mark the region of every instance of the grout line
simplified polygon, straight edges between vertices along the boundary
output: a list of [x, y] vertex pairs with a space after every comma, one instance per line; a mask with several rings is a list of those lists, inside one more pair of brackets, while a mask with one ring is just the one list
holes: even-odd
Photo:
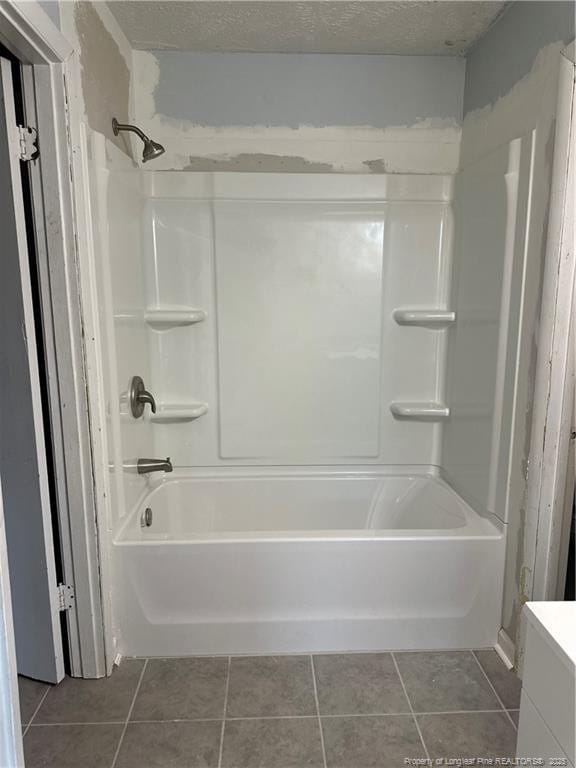
[[178, 718], [156, 719], [131, 719], [129, 724], [154, 724], [171, 722], [169, 723], [177, 723], [181, 722], [185, 723], [204, 722], [215, 722], [222, 723], [222, 717], [208, 717], [202, 718]]
[[[500, 708], [492, 710], [464, 710], [419, 712], [417, 711], [391, 712], [351, 713], [337, 714], [321, 714], [320, 719], [363, 718], [386, 717], [403, 717], [435, 715], [472, 714], [481, 714], [501, 712]], [[317, 715], [286, 715], [284, 716], [252, 716], [227, 718], [227, 721], [256, 720], [313, 719]]]
[[515, 730], [517, 730], [516, 724], [514, 722], [507, 709], [504, 705], [492, 682], [485, 671], [476, 655], [475, 651], [471, 651], [472, 655], [490, 686], [496, 698], [502, 709]]
[[119, 725], [124, 725], [125, 720], [117, 721], [71, 721], [52, 723], [44, 723], [40, 722], [36, 723], [30, 723], [29, 726], [31, 728], [69, 726], [84, 726]]
[[518, 712], [519, 714], [520, 710], [518, 709], [507, 710], [506, 711], [508, 715], [512, 721], [512, 723], [516, 731], [518, 731], [518, 725], [514, 720], [511, 715], [512, 712]]
[[319, 728], [323, 763], [324, 768], [327, 768], [327, 762], [322, 722], [320, 714], [320, 709], [315, 670], [314, 659], [311, 653], [310, 659], [312, 678], [316, 709], [317, 719]]
[[148, 664], [148, 659], [146, 659], [143, 666], [132, 700], [117, 747], [112, 761], [111, 768], [115, 768], [116, 764], [125, 735], [135, 704]]
[[416, 716], [424, 716], [447, 715], [472, 714], [482, 714], [500, 712], [502, 711], [499, 709], [484, 709], [480, 710], [448, 710], [426, 711], [419, 711], [413, 710], [413, 714]]
[[[502, 709], [488, 709], [486, 710], [448, 710], [430, 711], [378, 712], [360, 713], [326, 714], [319, 715], [321, 719], [371, 718], [396, 717], [426, 716], [501, 713]], [[84, 726], [124, 725], [126, 721], [68, 721], [56, 723], [30, 723], [24, 728], [37, 728], [69, 726]], [[195, 723], [200, 722], [215, 722], [222, 723], [223, 719], [219, 717], [212, 718], [197, 718], [155, 719], [130, 719], [129, 724]], [[226, 718], [226, 722], [269, 720], [288, 720], [317, 719], [318, 715], [303, 715], [257, 716], [231, 717]], [[516, 709], [511, 711], [520, 711]]]
[[48, 694], [52, 687], [47, 687], [46, 691], [44, 692], [30, 719], [26, 725], [24, 730], [22, 734], [23, 739], [33, 722], [38, 712], [45, 700]]
[[430, 755], [427, 748], [417, 719], [410, 699], [398, 665], [394, 653], [391, 653], [391, 655], [396, 671], [400, 681], [415, 725], [418, 733], [427, 759], [430, 760]]
[[218, 768], [221, 768], [223, 754], [224, 740], [226, 717], [228, 702], [228, 696], [230, 679], [231, 661], [231, 656], [228, 656], [227, 669], [227, 674], [225, 688], [223, 712], [220, 738], [218, 762]]

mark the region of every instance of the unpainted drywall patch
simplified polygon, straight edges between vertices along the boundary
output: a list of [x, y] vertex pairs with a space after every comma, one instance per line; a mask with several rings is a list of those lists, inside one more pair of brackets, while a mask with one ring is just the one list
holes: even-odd
[[191, 156], [189, 164], [183, 170], [208, 172], [213, 171], [259, 172], [279, 173], [283, 172], [292, 173], [329, 173], [335, 170], [331, 164], [327, 163], [309, 161], [302, 157], [285, 155], [277, 155], [262, 153], [243, 153], [238, 155], [227, 157], [213, 157]]
[[[552, 43], [559, 43], [563, 46], [574, 39], [574, 3], [569, 1], [510, 3], [507, 11], [499, 21], [471, 52], [467, 59], [466, 71], [465, 112], [477, 109], [494, 102], [507, 93], [531, 70], [539, 51]], [[522, 41], [518, 45], [511, 41]]]
[[[397, 125], [380, 128], [369, 125], [342, 126], [337, 124], [328, 126], [299, 125], [295, 128], [287, 125], [272, 126], [259, 123], [254, 113], [251, 125], [202, 126], [193, 120], [166, 116], [158, 107], [156, 100], [161, 74], [158, 58], [149, 52], [134, 51], [132, 59], [133, 89], [135, 119], [142, 130], [166, 146], [166, 153], [153, 164], [157, 170], [253, 170], [256, 156], [263, 161], [255, 170], [306, 172], [381, 173], [382, 169], [391, 173], [453, 173], [458, 166], [461, 131], [459, 121], [453, 117], [429, 117], [408, 125]], [[372, 167], [365, 165], [366, 161], [373, 162]]]
[[530, 73], [517, 82], [507, 94], [497, 99], [494, 103], [466, 113], [462, 127], [461, 163], [463, 167], [479, 160], [493, 148], [506, 143], [526, 133], [528, 126], [533, 126], [537, 115], [552, 119], [556, 104], [556, 92], [561, 52], [565, 46], [561, 41], [545, 46], [537, 55]]
[[367, 160], [362, 163], [369, 169], [371, 173], [379, 174], [377, 173], [386, 173], [387, 171], [385, 160], [381, 158], [376, 158], [378, 159]]
[[164, 119], [156, 117], [148, 121], [138, 116], [137, 123], [149, 135], [160, 141], [166, 147], [166, 153], [155, 161], [154, 168], [158, 170], [219, 171], [249, 171], [307, 173], [453, 173], [457, 169], [459, 152], [459, 131], [448, 129], [442, 131], [409, 129], [390, 131], [373, 131], [336, 128], [326, 129], [302, 128], [297, 130], [260, 128], [240, 131], [233, 128], [225, 130], [209, 130], [187, 125], [179, 135]]
[[87, 122], [92, 129], [103, 134], [125, 152], [130, 153], [130, 146], [123, 136], [114, 137], [111, 127], [111, 121], [114, 116], [127, 123], [129, 114], [130, 74], [129, 69], [117, 43], [107, 29], [91, 2], [79, 2], [74, 9], [74, 21], [80, 45], [81, 82]]

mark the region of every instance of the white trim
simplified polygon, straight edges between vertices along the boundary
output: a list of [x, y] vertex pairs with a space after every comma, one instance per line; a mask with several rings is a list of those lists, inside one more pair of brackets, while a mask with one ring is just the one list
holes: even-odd
[[498, 636], [498, 641], [495, 647], [495, 651], [502, 660], [508, 669], [512, 669], [514, 666], [515, 648], [514, 644], [504, 629], [500, 629]]
[[82, 331], [82, 324], [73, 222], [73, 207], [69, 174], [69, 150], [67, 141], [66, 96], [61, 66], [42, 66], [24, 67], [24, 85], [28, 123], [37, 126], [42, 148], [41, 163], [31, 168], [31, 176], [37, 239], [36, 246], [44, 315], [52, 321], [43, 324], [55, 461], [58, 468], [56, 479], [60, 525], [60, 537], [64, 582], [74, 585], [75, 596], [74, 607], [66, 613], [70, 646], [71, 671], [75, 676], [96, 677], [105, 674], [102, 613], [96, 536], [86, 534], [94, 531], [96, 517]]
[[569, 57], [562, 55], [560, 66], [554, 160], [538, 345], [538, 353], [531, 439], [531, 454], [528, 478], [524, 558], [526, 578], [525, 595], [532, 600], [550, 600], [555, 598], [557, 577], [559, 569], [559, 541], [563, 514], [572, 417], [574, 382], [574, 363], [570, 340], [570, 332], [576, 258], [573, 247], [574, 227], [574, 100], [575, 68]]
[[39, 3], [34, 0], [28, 0], [24, 2], [15, 2], [8, 0], [0, 0], [0, 41], [26, 64], [56, 63], [66, 61], [73, 52], [73, 47], [55, 26], [50, 18], [42, 8]]
[[[108, 439], [107, 399], [104, 383], [104, 360], [99, 319], [99, 307], [97, 287], [96, 264], [92, 227], [92, 202], [90, 192], [90, 183], [88, 149], [84, 123], [75, 119], [70, 126], [72, 149], [72, 168], [76, 214], [76, 232], [84, 326], [84, 348], [87, 384], [89, 397], [95, 492], [97, 509], [97, 527], [99, 535], [100, 580], [104, 629], [106, 674], [111, 674], [114, 660], [117, 653], [114, 634], [111, 597], [112, 585], [112, 568], [109, 546], [112, 494]], [[78, 93], [73, 87], [71, 100], [78, 99]]]

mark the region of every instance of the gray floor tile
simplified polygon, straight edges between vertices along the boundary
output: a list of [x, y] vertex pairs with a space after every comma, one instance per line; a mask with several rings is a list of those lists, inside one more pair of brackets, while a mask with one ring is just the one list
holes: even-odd
[[503, 711], [490, 713], [469, 713], [419, 716], [418, 720], [423, 737], [431, 758], [492, 758], [501, 757], [510, 758], [515, 756], [516, 731]]
[[59, 684], [51, 688], [35, 719], [34, 723], [88, 723], [125, 721], [140, 677], [144, 661], [131, 659], [123, 661], [119, 667], [115, 668], [111, 677], [92, 680], [67, 677]]
[[506, 708], [516, 708], [520, 706], [521, 685], [521, 681], [513, 670], [508, 670], [505, 664], [494, 650], [483, 650], [474, 652], [481, 665], [503, 703]]
[[226, 721], [225, 728], [222, 764], [222, 768], [322, 768], [323, 764], [319, 724], [317, 718], [289, 718], [291, 719], [246, 720]]
[[395, 657], [411, 703], [415, 712], [431, 712], [469, 710], [488, 710], [501, 708], [486, 678], [470, 651], [450, 651], [448, 652], [420, 652], [398, 653]]
[[26, 768], [109, 768], [111, 764], [123, 730], [123, 725], [73, 725], [51, 726], [31, 726], [24, 737], [24, 751]]
[[208, 718], [219, 718], [223, 716], [225, 690], [228, 665], [227, 658], [185, 658], [181, 659], [153, 659], [149, 660], [134, 707], [131, 720], [166, 720]]
[[238, 657], [231, 660], [228, 696], [227, 717], [295, 716], [316, 714], [316, 708], [313, 683], [311, 660], [308, 656], [272, 656], [270, 657]]
[[221, 723], [217, 721], [203, 722], [181, 722], [141, 723], [130, 723], [125, 734], [116, 764], [116, 768], [217, 768], [218, 764], [221, 733]]
[[18, 681], [21, 719], [23, 726], [29, 723], [39, 703], [49, 687], [47, 684], [25, 677], [19, 676]]
[[321, 714], [389, 714], [409, 712], [409, 706], [394, 664], [391, 654], [356, 654], [315, 656], [314, 661], [320, 709]]
[[422, 743], [412, 716], [399, 715], [380, 717], [348, 717], [322, 718], [322, 725], [327, 764], [327, 768], [388, 768], [404, 765], [405, 758], [426, 758]]

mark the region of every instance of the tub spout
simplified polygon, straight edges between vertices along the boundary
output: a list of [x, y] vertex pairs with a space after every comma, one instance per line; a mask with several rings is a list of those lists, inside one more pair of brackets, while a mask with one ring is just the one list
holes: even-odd
[[145, 474], [159, 471], [172, 472], [173, 468], [170, 458], [169, 457], [164, 460], [143, 458], [137, 460], [137, 470], [139, 474]]

